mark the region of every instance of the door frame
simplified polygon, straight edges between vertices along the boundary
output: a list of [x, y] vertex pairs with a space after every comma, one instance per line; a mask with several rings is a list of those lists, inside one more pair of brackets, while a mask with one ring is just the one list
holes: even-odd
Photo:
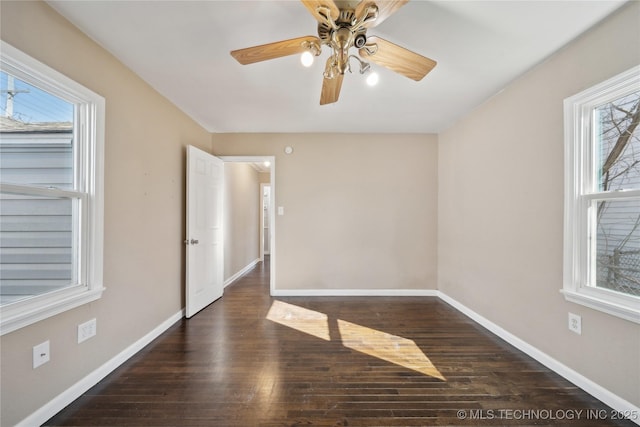
[[[271, 188], [270, 201], [270, 209], [271, 213], [275, 213], [276, 199], [276, 184], [275, 180], [276, 172], [276, 156], [215, 156], [221, 159], [226, 163], [239, 163], [270, 162], [270, 184]], [[275, 215], [272, 214], [269, 219], [270, 241], [270, 294], [272, 295], [275, 288], [276, 278], [276, 234]], [[262, 210], [262, 201], [260, 204]]]

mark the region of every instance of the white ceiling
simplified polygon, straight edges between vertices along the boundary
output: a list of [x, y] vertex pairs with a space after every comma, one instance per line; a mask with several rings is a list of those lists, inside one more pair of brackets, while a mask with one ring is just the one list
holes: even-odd
[[438, 61], [437, 67], [421, 81], [417, 82], [372, 64], [380, 76], [380, 83], [371, 89], [358, 73], [346, 74], [339, 102], [321, 107], [319, 101], [324, 63], [329, 54], [327, 47], [311, 68], [302, 68], [297, 55], [244, 66], [236, 62], [228, 53], [232, 50], [307, 35], [316, 35], [316, 21], [299, 1], [283, 1], [81, 1], [49, 0], [49, 4], [109, 51], [192, 118], [210, 132], [321, 132], [422, 133], [439, 132], [504, 88], [513, 80], [621, 6], [625, 1], [427, 1], [413, 0], [377, 27], [370, 29], [367, 35], [376, 35]]

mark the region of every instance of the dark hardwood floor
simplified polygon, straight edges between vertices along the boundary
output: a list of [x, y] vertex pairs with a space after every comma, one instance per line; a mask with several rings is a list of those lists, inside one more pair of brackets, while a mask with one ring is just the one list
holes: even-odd
[[268, 291], [268, 268], [261, 264], [225, 290], [224, 297], [189, 320], [183, 319], [45, 424], [49, 426], [354, 426], [423, 426], [438, 425], [461, 426], [563, 425], [586, 426], [634, 426], [630, 421], [612, 419], [617, 415], [610, 408], [488, 332], [435, 297], [321, 297], [271, 298]]

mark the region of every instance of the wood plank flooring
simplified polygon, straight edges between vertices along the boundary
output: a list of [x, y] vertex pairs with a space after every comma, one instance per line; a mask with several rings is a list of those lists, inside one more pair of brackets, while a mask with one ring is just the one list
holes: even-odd
[[517, 425], [634, 426], [629, 420], [615, 420], [616, 412], [488, 332], [435, 297], [322, 297], [270, 298], [268, 290], [268, 267], [261, 264], [225, 290], [224, 297], [191, 319], [182, 320], [45, 424], [49, 426], [360, 426], [508, 426]]

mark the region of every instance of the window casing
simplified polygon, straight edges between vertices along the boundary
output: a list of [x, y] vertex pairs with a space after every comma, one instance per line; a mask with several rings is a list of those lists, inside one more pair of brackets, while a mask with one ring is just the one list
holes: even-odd
[[564, 283], [562, 291], [566, 299], [640, 324], [640, 128], [637, 124], [640, 99], [640, 65], [615, 77], [564, 100], [565, 145]]
[[[73, 148], [69, 161], [72, 165], [72, 184], [59, 186], [16, 181], [8, 174], [3, 175], [0, 170], [0, 194], [7, 199], [22, 199], [26, 201], [46, 201], [46, 209], [59, 209], [64, 211], [64, 225], [69, 248], [64, 257], [70, 259], [64, 269], [64, 286], [53, 286], [50, 291], [45, 285], [41, 286], [43, 290], [25, 298], [5, 300], [0, 307], [0, 333], [4, 334], [75, 307], [100, 298], [104, 289], [102, 279], [103, 251], [103, 161], [105, 101], [102, 97], [4, 42], [0, 41], [1, 71], [73, 105], [73, 128], [72, 132]], [[9, 257], [0, 253], [0, 259], [5, 273], [11, 270], [5, 266], [12, 262]], [[31, 286], [37, 287], [39, 278], [29, 281]], [[1, 227], [11, 230], [5, 222], [0, 222]], [[49, 273], [54, 280], [57, 272], [53, 270]]]

